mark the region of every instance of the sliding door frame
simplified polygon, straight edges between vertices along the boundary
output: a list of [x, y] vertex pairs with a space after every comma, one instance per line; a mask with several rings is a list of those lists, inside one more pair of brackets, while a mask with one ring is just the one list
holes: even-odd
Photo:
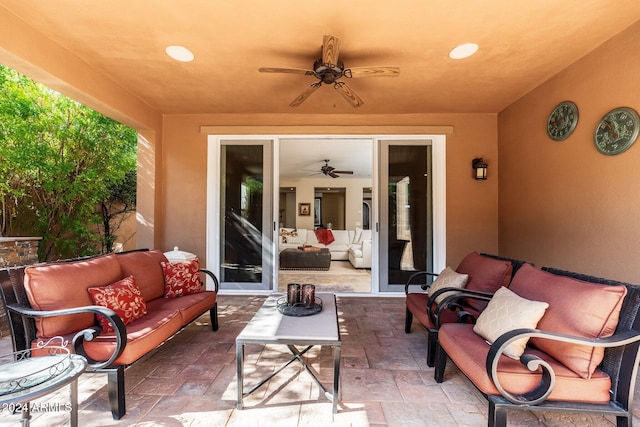
[[[346, 138], [373, 139], [372, 214], [371, 218], [372, 240], [372, 295], [381, 294], [380, 290], [378, 265], [379, 261], [379, 201], [378, 197], [380, 181], [379, 160], [382, 141], [432, 141], [433, 172], [433, 264], [435, 272], [444, 269], [446, 262], [446, 134], [451, 132], [452, 128], [448, 126], [435, 127], [427, 130], [442, 131], [442, 134], [405, 134], [401, 135], [385, 134], [381, 135], [369, 134], [316, 134], [312, 133], [268, 135], [212, 133], [216, 131], [221, 131], [226, 127], [210, 126], [203, 126], [200, 131], [208, 134], [207, 177], [206, 266], [218, 275], [220, 267], [219, 231], [220, 217], [220, 191], [219, 187], [220, 145], [222, 140], [243, 141], [271, 141], [270, 149], [271, 155], [270, 163], [272, 206], [271, 221], [273, 225], [265, 230], [263, 237], [263, 244], [270, 254], [270, 259], [262, 261], [271, 265], [270, 272], [271, 289], [267, 291], [225, 289], [221, 293], [227, 294], [259, 294], [277, 291], [278, 265], [276, 237], [277, 232], [279, 181], [279, 155], [281, 139], [312, 139], [325, 138], [329, 139]], [[394, 295], [402, 292], [384, 292], [384, 295]]]

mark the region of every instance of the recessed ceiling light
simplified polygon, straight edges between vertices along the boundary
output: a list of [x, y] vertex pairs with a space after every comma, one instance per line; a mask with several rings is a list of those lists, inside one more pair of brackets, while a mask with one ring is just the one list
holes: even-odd
[[463, 59], [471, 56], [477, 52], [479, 48], [478, 44], [472, 43], [466, 43], [455, 47], [449, 54], [450, 59]]
[[194, 54], [188, 49], [182, 46], [168, 46], [166, 49], [167, 56], [168, 55], [175, 60], [183, 62], [190, 62], [194, 60]]

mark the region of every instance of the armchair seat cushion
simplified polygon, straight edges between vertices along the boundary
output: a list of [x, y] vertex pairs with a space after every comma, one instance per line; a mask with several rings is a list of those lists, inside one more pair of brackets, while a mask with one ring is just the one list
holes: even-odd
[[[489, 395], [500, 395], [487, 374], [485, 362], [490, 348], [484, 339], [473, 332], [473, 325], [448, 323], [442, 325], [439, 331], [439, 342], [442, 347], [459, 368], [475, 385], [482, 392]], [[550, 363], [556, 375], [556, 385], [547, 400], [599, 403], [608, 403], [610, 399], [610, 393], [611, 381], [608, 375], [596, 368], [590, 379], [583, 378], [549, 355], [537, 349], [527, 347], [525, 353], [533, 354]], [[498, 377], [503, 387], [513, 394], [524, 393], [533, 389], [539, 382], [541, 377], [540, 373], [530, 371], [518, 361], [502, 355], [498, 367]]]
[[[431, 320], [428, 315], [426, 309], [429, 298], [428, 294], [424, 293], [408, 293], [406, 299], [406, 306], [408, 310], [410, 310], [413, 315], [424, 327], [432, 329], [437, 327]], [[443, 310], [440, 316], [439, 323], [454, 323], [458, 320], [455, 312], [450, 310]], [[433, 307], [437, 310], [437, 305]]]

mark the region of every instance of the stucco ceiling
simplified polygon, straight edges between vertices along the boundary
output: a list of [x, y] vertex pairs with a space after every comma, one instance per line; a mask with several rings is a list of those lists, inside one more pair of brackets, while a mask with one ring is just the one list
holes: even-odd
[[[384, 113], [481, 112], [496, 113], [639, 19], [640, 0], [459, 0], [455, 1], [429, 0], [358, 0], [339, 2], [280, 0], [122, 0], [100, 1], [74, 0], [1, 0], [0, 8], [4, 8], [160, 113], [356, 113], [361, 114]], [[323, 34], [332, 34], [342, 39], [340, 57], [347, 67], [388, 65], [400, 67], [399, 78], [370, 77], [349, 80], [350, 85], [364, 100], [365, 104], [356, 110], [330, 86], [323, 86], [295, 110], [288, 104], [316, 79], [303, 75], [258, 73], [258, 67], [310, 68], [319, 55]], [[456, 62], [447, 56], [452, 47], [471, 41], [480, 45], [477, 55]], [[167, 45], [185, 45], [196, 55], [192, 63], [175, 62], [164, 53]]]

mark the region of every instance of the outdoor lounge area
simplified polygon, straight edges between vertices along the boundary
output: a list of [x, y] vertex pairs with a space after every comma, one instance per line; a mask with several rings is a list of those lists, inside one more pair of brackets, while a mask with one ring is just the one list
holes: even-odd
[[[124, 253], [150, 247], [163, 254], [176, 247], [194, 256], [210, 278], [191, 306], [181, 297], [166, 302], [158, 284], [156, 295], [135, 297], [137, 315], [148, 299], [151, 308], [132, 322], [125, 340], [120, 319], [113, 320], [107, 345], [127, 351], [110, 375], [103, 367], [74, 365], [67, 385], [34, 401], [31, 426], [378, 426], [493, 426], [547, 426], [630, 427], [631, 420], [578, 411], [586, 405], [616, 406], [639, 426], [638, 344], [640, 317], [626, 306], [640, 307], [640, 193], [640, 0], [565, 0], [519, 1], [447, 2], [407, 0], [398, 4], [376, 0], [329, 5], [285, 0], [230, 2], [114, 2], [3, 0], [0, 5], [0, 64], [123, 125], [135, 132], [135, 208], [129, 237], [116, 241]], [[330, 320], [340, 339], [271, 316], [262, 337], [244, 335], [272, 291], [288, 294], [289, 284], [337, 295]], [[510, 263], [495, 283], [529, 301], [501, 297], [489, 308], [488, 290], [471, 269], [459, 268], [471, 251]], [[410, 286], [406, 280], [427, 270], [478, 293], [459, 303], [447, 320], [437, 311], [447, 303], [427, 294], [431, 276]], [[514, 326], [513, 316], [487, 321], [502, 307], [521, 307], [530, 302], [539, 326], [523, 327], [501, 339], [476, 332], [470, 319], [484, 315], [485, 325]], [[36, 100], [30, 108], [9, 102], [0, 125], [0, 148], [9, 147], [6, 129], [13, 130], [15, 147], [30, 147], [17, 123], [34, 123], [29, 112], [42, 109]], [[552, 275], [564, 271], [612, 282], [619, 297], [611, 305]], [[518, 387], [515, 400], [527, 395], [538, 374], [519, 376], [528, 366], [541, 367], [539, 393], [514, 411], [494, 398], [504, 376]], [[45, 291], [44, 303], [89, 299], [66, 274], [57, 281], [28, 282]], [[587, 324], [598, 333], [566, 338], [564, 344], [593, 348], [586, 370], [574, 369], [573, 356], [542, 334], [568, 335]], [[292, 343], [270, 344], [285, 322], [302, 338], [324, 345], [297, 349]], [[96, 284], [93, 269], [82, 285], [95, 291], [132, 278], [114, 267]], [[90, 341], [98, 322], [75, 323], [66, 318], [72, 329], [42, 337], [64, 335]], [[6, 193], [0, 200], [0, 226], [12, 223], [12, 205], [32, 206]], [[533, 338], [522, 359], [501, 353], [519, 334]], [[0, 405], [0, 426], [21, 424], [20, 414]], [[0, 193], [13, 179], [12, 162], [0, 161]], [[0, 354], [12, 353], [10, 336], [0, 333]], [[572, 412], [545, 412], [557, 402], [572, 404]], [[555, 398], [566, 390], [588, 396], [583, 400]], [[56, 259], [35, 249], [32, 264]], [[540, 399], [553, 402], [538, 412], [529, 403]], [[106, 168], [116, 160], [96, 155]], [[31, 239], [47, 238], [48, 225]], [[621, 324], [624, 337], [608, 335]], [[77, 125], [96, 143], [105, 141]], [[12, 234], [0, 227], [0, 239]], [[550, 384], [561, 390], [552, 397]]]
[[[236, 410], [236, 391], [235, 338], [264, 301], [264, 297], [220, 295], [218, 300], [220, 329], [212, 333], [207, 316], [203, 316], [150, 355], [127, 370], [127, 415], [115, 422], [110, 413], [104, 374], [84, 374], [79, 379], [79, 426], [129, 425], [152, 426], [399, 426], [487, 426], [486, 401], [453, 365], [447, 366], [444, 383], [438, 384], [433, 379], [433, 369], [426, 366], [426, 331], [416, 323], [411, 334], [404, 333], [405, 298], [369, 298], [339, 297], [337, 305], [342, 345], [341, 370], [341, 394], [337, 414], [332, 415], [331, 404], [299, 364], [292, 364], [274, 378], [266, 387], [244, 399], [244, 409]], [[518, 411], [510, 415], [509, 426], [614, 426], [616, 421], [607, 417]], [[260, 377], [288, 358], [286, 346], [249, 346], [246, 350], [246, 358], [259, 367], [253, 371], [247, 364], [245, 373], [247, 381]], [[332, 382], [331, 349], [313, 349], [305, 358], [323, 381]], [[32, 426], [66, 425], [68, 412], [32, 412]], [[51, 404], [68, 402], [68, 387], [38, 401]], [[1, 425], [18, 425], [20, 414], [10, 415], [4, 410]], [[10, 339], [0, 339], [1, 352], [10, 351]], [[640, 404], [636, 401], [633, 423], [640, 422]]]

